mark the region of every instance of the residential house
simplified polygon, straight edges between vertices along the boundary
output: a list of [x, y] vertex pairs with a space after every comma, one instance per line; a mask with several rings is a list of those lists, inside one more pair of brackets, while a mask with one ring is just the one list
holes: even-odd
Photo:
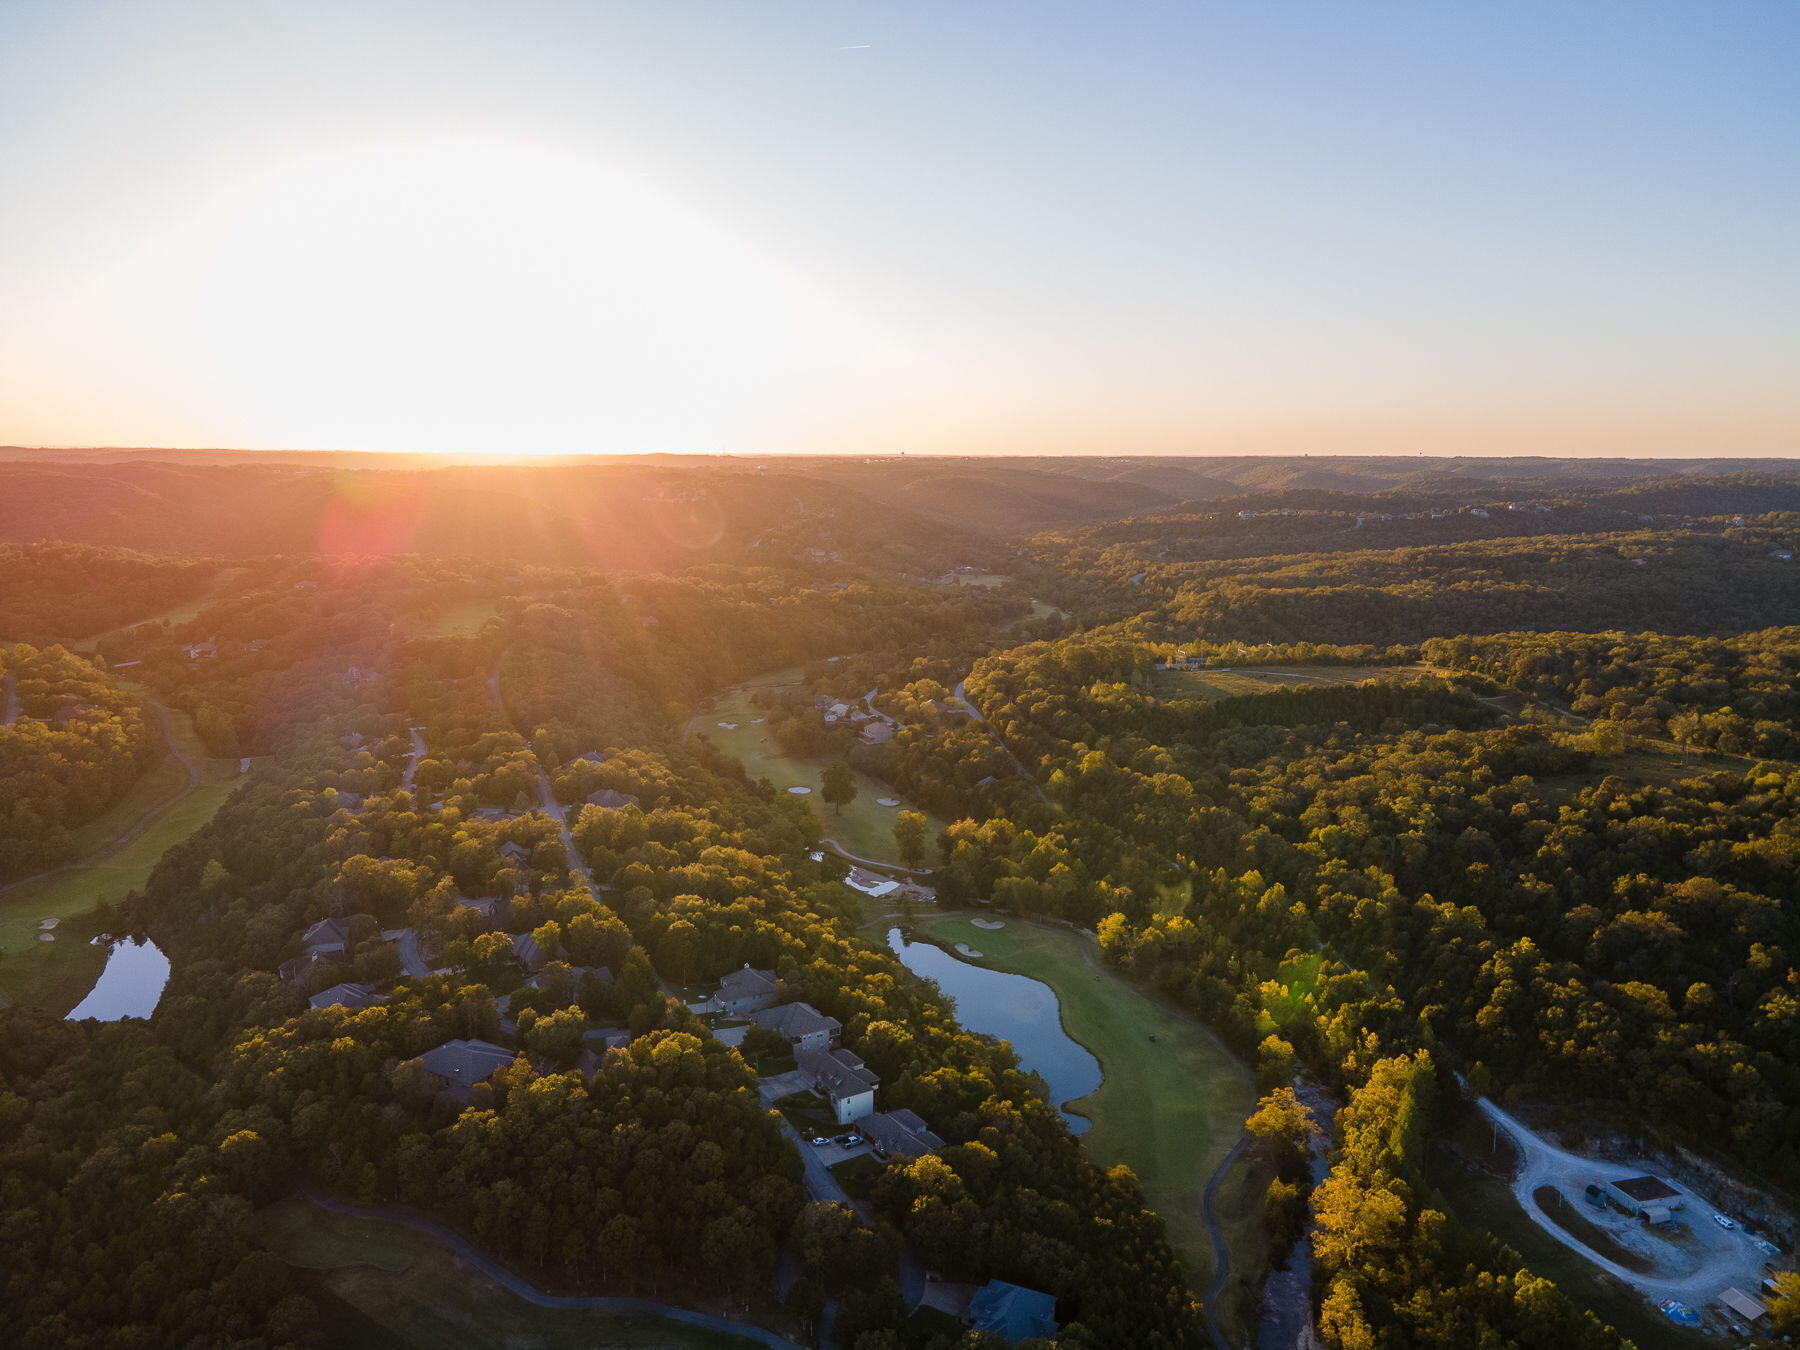
[[1015, 1344], [1031, 1338], [1054, 1339], [1059, 1329], [1055, 1316], [1055, 1296], [994, 1279], [976, 1292], [969, 1302], [968, 1321], [973, 1328]]
[[878, 1156], [887, 1159], [906, 1159], [936, 1152], [945, 1146], [944, 1141], [932, 1132], [922, 1117], [906, 1107], [889, 1112], [875, 1112], [862, 1117], [858, 1124], [859, 1132], [869, 1140]]
[[449, 1090], [457, 1100], [466, 1102], [471, 1088], [513, 1062], [516, 1054], [511, 1050], [482, 1040], [460, 1039], [447, 1042], [421, 1055], [418, 1060], [428, 1071], [445, 1081]]
[[216, 637], [212, 637], [203, 642], [186, 645], [181, 648], [184, 657], [190, 662], [216, 658], [218, 649]]
[[350, 938], [350, 925], [347, 919], [332, 917], [318, 920], [301, 934], [301, 944], [308, 953], [341, 952], [347, 951]]
[[585, 800], [589, 804], [606, 809], [622, 810], [639, 804], [639, 798], [635, 795], [608, 788], [591, 793]]
[[742, 969], [726, 974], [712, 998], [712, 1003], [729, 1012], [740, 1014], [758, 1012], [770, 1007], [779, 993], [780, 983], [773, 971], [752, 969], [746, 962]]
[[285, 981], [308, 981], [316, 972], [345, 964], [348, 958], [342, 947], [335, 949], [306, 952], [281, 964], [277, 969], [278, 976]]
[[812, 1086], [826, 1096], [832, 1105], [835, 1120], [842, 1125], [851, 1124], [873, 1113], [879, 1080], [854, 1053], [841, 1047], [832, 1050], [797, 1048], [794, 1054], [796, 1067]]
[[498, 851], [502, 858], [518, 866], [523, 867], [528, 865], [530, 860], [530, 850], [515, 842], [509, 841], [501, 846]]
[[572, 768], [578, 765], [587, 764], [599, 766], [606, 762], [606, 757], [603, 752], [596, 750], [590, 750], [574, 757], [565, 764], [563, 768]]
[[502, 928], [511, 916], [511, 905], [497, 897], [470, 898], [459, 896], [454, 901], [453, 915], [466, 910], [474, 912], [482, 916], [490, 928]]
[[360, 1010], [384, 1001], [384, 996], [376, 993], [372, 985], [357, 983], [340, 983], [313, 995], [309, 1000], [310, 1006], [315, 1009], [333, 1006], [341, 1006], [354, 1010]]
[[514, 935], [511, 940], [514, 955], [528, 973], [533, 975], [542, 970], [551, 955], [545, 952], [532, 933]]
[[488, 806], [476, 808], [468, 813], [467, 818], [471, 820], [487, 823], [496, 823], [505, 821], [513, 818], [511, 813], [501, 808]]
[[895, 733], [893, 725], [885, 721], [870, 721], [861, 727], [860, 737], [863, 742], [870, 744], [881, 744], [892, 740]]
[[808, 1003], [796, 1002], [766, 1009], [753, 1014], [750, 1020], [782, 1035], [797, 1050], [824, 1050], [835, 1044], [842, 1025], [837, 1019], [822, 1014]]

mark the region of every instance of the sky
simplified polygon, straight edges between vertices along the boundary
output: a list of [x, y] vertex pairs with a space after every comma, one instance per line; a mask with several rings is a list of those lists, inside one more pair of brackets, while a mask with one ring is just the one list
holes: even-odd
[[3, 1], [0, 5], [0, 444], [214, 446], [468, 452], [1795, 455], [1800, 444], [1800, 10], [1793, 0], [1505, 0], [906, 1], [608, 0]]

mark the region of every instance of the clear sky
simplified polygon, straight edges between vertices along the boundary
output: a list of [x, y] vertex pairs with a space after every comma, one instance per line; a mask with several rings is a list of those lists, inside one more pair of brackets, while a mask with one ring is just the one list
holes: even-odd
[[1793, 0], [1091, 0], [572, 2], [5, 0], [0, 5], [0, 442], [511, 451], [1800, 454], [1800, 4]]

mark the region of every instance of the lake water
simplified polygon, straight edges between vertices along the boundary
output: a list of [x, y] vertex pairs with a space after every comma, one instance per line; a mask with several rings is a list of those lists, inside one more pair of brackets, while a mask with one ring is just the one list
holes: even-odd
[[92, 990], [68, 1015], [69, 1019], [116, 1020], [127, 1017], [147, 1018], [154, 1012], [170, 973], [170, 961], [150, 940], [126, 939], [112, 943], [106, 966]]
[[908, 942], [899, 928], [889, 930], [888, 945], [910, 971], [935, 981], [954, 1001], [958, 1019], [965, 1028], [1011, 1042], [1024, 1069], [1040, 1074], [1050, 1086], [1050, 1101], [1063, 1113], [1073, 1133], [1085, 1133], [1091, 1122], [1062, 1108], [1066, 1103], [1089, 1095], [1101, 1086], [1104, 1074], [1098, 1059], [1063, 1030], [1058, 999], [1048, 985], [1030, 978], [972, 964], [929, 942]]

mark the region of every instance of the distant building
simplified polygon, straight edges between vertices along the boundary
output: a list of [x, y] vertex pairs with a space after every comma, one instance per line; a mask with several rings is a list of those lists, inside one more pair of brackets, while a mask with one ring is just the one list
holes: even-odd
[[350, 934], [350, 927], [347, 920], [340, 918], [325, 918], [314, 923], [301, 934], [301, 942], [304, 949], [310, 953], [343, 952], [347, 950]]
[[591, 750], [578, 755], [567, 762], [563, 767], [568, 768], [583, 764], [600, 765], [606, 763], [606, 756], [598, 750]]
[[794, 1055], [796, 1067], [812, 1086], [826, 1096], [832, 1105], [835, 1120], [843, 1126], [858, 1121], [873, 1113], [879, 1080], [858, 1056], [846, 1049], [811, 1049], [797, 1046]]
[[186, 645], [181, 648], [184, 656], [189, 662], [216, 658], [218, 651], [216, 636], [203, 642]]
[[521, 867], [527, 865], [530, 859], [530, 850], [515, 842], [509, 842], [502, 845], [498, 851], [501, 857]]
[[823, 1014], [806, 1002], [795, 1002], [758, 1011], [749, 1019], [757, 1024], [780, 1034], [796, 1049], [823, 1050], [835, 1044], [842, 1024], [836, 1019]]
[[904, 1159], [934, 1153], [944, 1147], [944, 1141], [933, 1133], [923, 1119], [910, 1109], [901, 1108], [890, 1112], [877, 1112], [866, 1115], [858, 1123], [859, 1130], [871, 1143], [879, 1156], [891, 1159]]
[[333, 1006], [343, 1006], [352, 1010], [360, 1010], [384, 1001], [384, 996], [376, 993], [372, 985], [357, 983], [340, 983], [313, 995], [309, 1000], [310, 1006], [315, 1009]]
[[1469, 508], [1469, 515], [1479, 518], [1484, 519], [1489, 519], [1489, 513], [1485, 508], [1477, 507]]
[[1680, 1192], [1661, 1179], [1648, 1175], [1605, 1182], [1605, 1191], [1629, 1212], [1648, 1223], [1657, 1224], [1668, 1222], [1674, 1212], [1683, 1207], [1684, 1199]]
[[894, 735], [894, 727], [886, 721], [871, 721], [867, 722], [861, 729], [860, 737], [865, 743], [879, 744], [891, 741]]
[[493, 928], [503, 927], [506, 919], [510, 917], [510, 903], [506, 904], [503, 911], [501, 900], [497, 897], [468, 898], [459, 896], [454, 900], [453, 915], [466, 911], [472, 911], [478, 914]]
[[429, 1072], [444, 1080], [458, 1100], [467, 1101], [470, 1088], [513, 1062], [515, 1055], [512, 1050], [481, 1040], [451, 1040], [420, 1056], [419, 1061]]
[[780, 983], [773, 971], [752, 969], [747, 963], [742, 969], [727, 974], [721, 981], [718, 989], [712, 997], [713, 1003], [730, 1012], [744, 1014], [762, 1011], [772, 1005], [780, 989]]
[[1243, 509], [1238, 511], [1237, 515], [1240, 520], [1248, 520], [1257, 518], [1260, 513], [1256, 510], [1252, 509]]
[[514, 954], [526, 971], [533, 975], [542, 970], [549, 957], [531, 933], [514, 935], [511, 940]]
[[1728, 1287], [1719, 1294], [1717, 1302], [1731, 1313], [1749, 1323], [1754, 1323], [1766, 1315], [1767, 1309], [1762, 1301], [1734, 1287]]

